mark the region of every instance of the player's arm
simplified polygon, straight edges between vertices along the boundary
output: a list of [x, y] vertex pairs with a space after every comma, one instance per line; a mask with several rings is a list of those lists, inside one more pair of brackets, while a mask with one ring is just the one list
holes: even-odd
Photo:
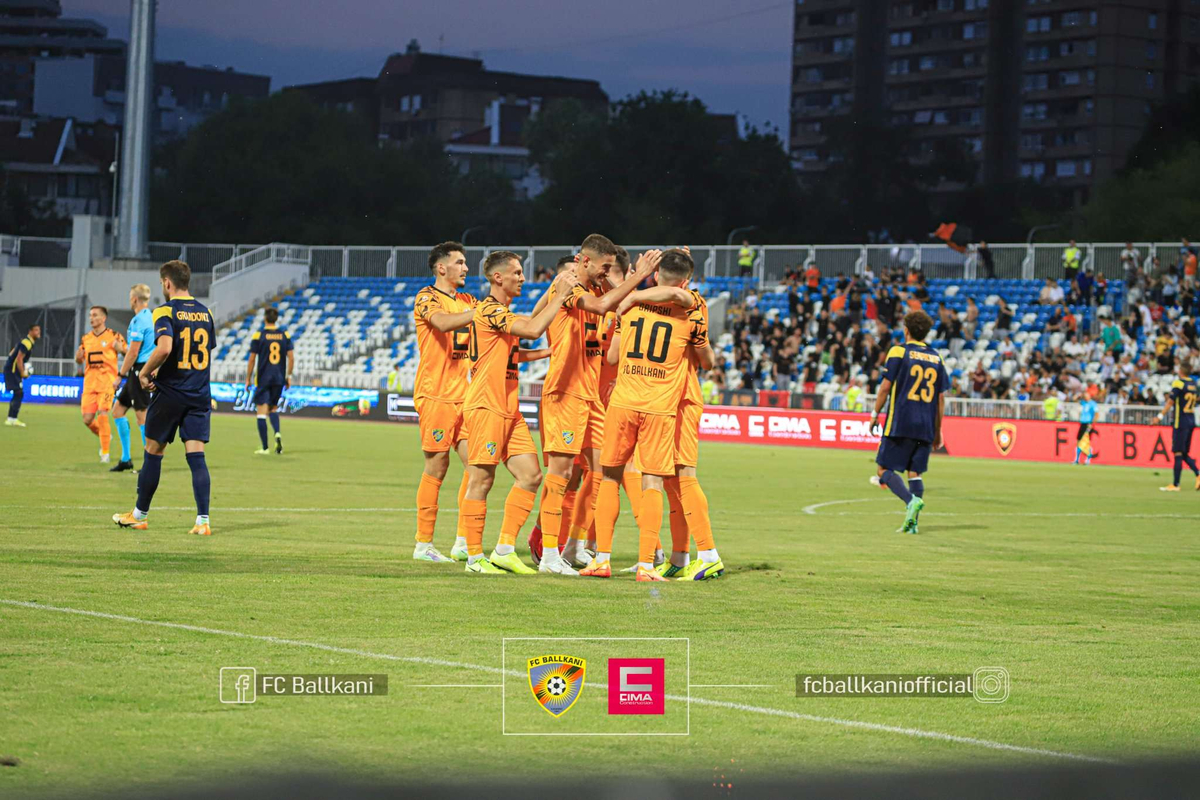
[[888, 398], [892, 383], [891, 379], [885, 378], [879, 384], [869, 422], [869, 427], [873, 428], [876, 424], [879, 417]]
[[622, 283], [606, 292], [601, 298], [589, 293], [582, 295], [577, 302], [586, 311], [602, 316], [610, 312], [625, 300], [638, 284], [656, 270], [662, 257], [662, 250], [650, 250], [639, 256], [634, 272]]
[[515, 317], [508, 332], [523, 339], [535, 340], [541, 337], [549, 327], [554, 317], [567, 299], [571, 296], [571, 289], [579, 283], [578, 278], [573, 271], [567, 270], [559, 275], [555, 280], [555, 295], [541, 311], [530, 317]]
[[546, 348], [540, 349], [523, 349], [518, 351], [516, 359], [518, 363], [530, 362], [545, 359], [550, 357], [551, 353], [550, 349]]
[[701, 369], [706, 370], [712, 369], [715, 363], [715, 353], [710, 343], [706, 343], [703, 347], [695, 348], [698, 362]]
[[1175, 401], [1174, 392], [1169, 392], [1163, 408], [1155, 419], [1156, 423], [1161, 423], [1164, 418], [1170, 413], [1174, 405]]
[[82, 340], [75, 354], [75, 362], [79, 364], [83, 363], [85, 355], [85, 348]]
[[132, 368], [136, 362], [137, 357], [142, 347], [142, 342], [139, 338], [130, 342], [125, 352], [124, 357], [119, 374], [121, 378], [128, 377]]
[[[245, 385], [247, 388], [252, 385], [255, 366], [257, 358], [257, 354], [255, 351], [251, 350], [248, 357], [248, 364]], [[289, 352], [289, 363], [291, 355]]]
[[695, 306], [695, 299], [692, 293], [679, 287], [674, 287], [660, 285], [632, 292], [622, 300], [617, 310], [617, 314], [621, 316], [638, 303], [673, 304], [688, 311]]
[[19, 345], [14, 360], [14, 373], [26, 378], [25, 363], [25, 354]]
[[287, 352], [287, 366], [284, 386], [289, 388], [294, 370], [295, 360], [294, 351], [290, 348]]
[[173, 348], [173, 336], [169, 334], [164, 334], [157, 337], [155, 349], [143, 366], [139, 374], [139, 379], [143, 387], [148, 390], [154, 390], [153, 376], [170, 356]]
[[547, 302], [549, 302], [550, 291], [546, 291], [541, 294], [534, 307], [532, 313], [535, 316], [543, 310]]
[[444, 312], [439, 312], [432, 315], [428, 321], [432, 327], [441, 332], [446, 332], [465, 327], [470, 324], [474, 314], [474, 309], [470, 309], [465, 311], [456, 313]]
[[945, 392], [939, 391], [937, 395], [936, 404], [934, 439], [933, 446], [935, 450], [943, 448], [942, 426], [944, 411]]
[[616, 365], [619, 363], [620, 349], [620, 342], [621, 336], [618, 330], [611, 333], [609, 350], [606, 355], [607, 364]]

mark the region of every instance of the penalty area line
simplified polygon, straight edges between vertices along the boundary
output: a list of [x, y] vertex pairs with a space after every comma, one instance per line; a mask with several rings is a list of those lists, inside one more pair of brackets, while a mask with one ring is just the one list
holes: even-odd
[[[417, 656], [401, 656], [285, 638], [218, 629], [188, 624], [144, 619], [129, 616], [0, 598], [0, 605], [200, 633], [343, 654], [371, 659], [464, 669], [498, 675], [526, 677], [525, 673], [496, 667]], [[686, 696], [667, 695], [667, 699], [759, 715], [772, 716], [862, 730], [900, 735], [1036, 756], [1096, 763], [1116, 763], [1110, 759], [1088, 755], [1023, 746], [964, 736], [870, 722], [812, 715], [781, 709]], [[608, 685], [601, 683], [597, 687], [606, 689]]]

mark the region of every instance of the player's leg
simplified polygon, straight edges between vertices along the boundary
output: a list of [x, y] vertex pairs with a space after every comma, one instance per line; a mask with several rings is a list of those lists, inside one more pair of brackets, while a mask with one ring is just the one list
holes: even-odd
[[[127, 414], [130, 406], [125, 402], [128, 397], [127, 389], [123, 387], [120, 394], [115, 402], [112, 413], [121, 449], [120, 461], [109, 471], [118, 472], [133, 469], [131, 454], [131, 434]], [[125, 382], [137, 379], [132, 377]]]
[[262, 395], [265, 395], [265, 387], [258, 387], [255, 392], [256, 424], [261, 444], [261, 448], [254, 452], [259, 455], [264, 455], [269, 454], [268, 443], [268, 426], [267, 417], [269, 410], [269, 406]]
[[[926, 504], [923, 499], [924, 487], [922, 475], [927, 471], [929, 457], [932, 451], [932, 443], [909, 440], [913, 443], [907, 467], [909, 478], [909, 486], [913, 497], [906, 507], [906, 521], [905, 526], [910, 534], [918, 533], [919, 514]], [[920, 489], [919, 493], [914, 488], [914, 483]]]
[[182, 419], [182, 411], [159, 392], [151, 401], [147, 414], [147, 435], [143, 463], [138, 475], [136, 504], [131, 512], [113, 515], [113, 521], [121, 527], [141, 530], [148, 528], [148, 514], [160, 480], [162, 460], [166, 445], [173, 441]]
[[110, 413], [107, 405], [112, 403], [111, 396], [106, 398], [107, 404], [100, 408], [97, 412], [95, 422], [100, 443], [100, 459], [101, 463], [108, 463], [110, 460], [110, 453], [112, 433], [112, 428], [110, 422]]
[[502, 459], [501, 443], [508, 431], [507, 420], [499, 415], [485, 409], [473, 409], [465, 413], [465, 424], [469, 432], [467, 443], [468, 483], [465, 497], [459, 508], [460, 526], [465, 534], [468, 555], [465, 571], [476, 574], [506, 574], [496, 567], [483, 555], [483, 538], [487, 512], [487, 498], [494, 482], [496, 467]]
[[628, 409], [610, 406], [605, 425], [600, 457], [601, 477], [594, 513], [597, 541], [595, 559], [579, 574], [596, 577], [611, 577], [611, 556], [616, 522], [620, 506], [619, 488], [626, 465], [632, 457], [637, 441], [637, 433], [640, 422], [640, 415]]
[[141, 408], [138, 408], [135, 404], [135, 414], [138, 422], [139, 428], [143, 443], [143, 450], [145, 447], [146, 435], [145, 431], [148, 399], [144, 399]]
[[13, 394], [8, 406], [8, 413], [6, 419], [6, 425], [11, 426], [24, 427], [24, 423], [21, 423], [18, 419], [19, 412], [23, 401], [23, 387], [22, 383], [19, 379], [14, 380], [6, 376], [6, 388]]
[[466, 531], [464, 520], [461, 510], [466, 499], [469, 484], [470, 472], [468, 468], [468, 442], [465, 436], [465, 421], [460, 431], [461, 438], [456, 444], [455, 449], [463, 466], [463, 474], [461, 479], [457, 497], [457, 517], [456, 538], [451, 550], [450, 555], [453, 560], [459, 562], [466, 562], [468, 557]]
[[207, 407], [201, 409], [188, 409], [183, 416], [180, 426], [180, 436], [184, 444], [187, 462], [191, 473], [193, 492], [197, 509], [195, 524], [189, 533], [205, 536], [213, 535], [209, 523], [209, 507], [211, 487], [211, 481], [205, 455], [205, 446], [210, 437], [211, 408]]
[[451, 558], [440, 553], [433, 545], [434, 536], [439, 507], [439, 492], [448, 469], [450, 451], [454, 445], [460, 422], [460, 409], [455, 405], [432, 400], [422, 400], [418, 408], [420, 436], [424, 460], [424, 467], [419, 482], [416, 497], [416, 529], [413, 559], [437, 563], [452, 562]]
[[271, 397], [269, 405], [269, 419], [273, 432], [276, 454], [282, 454], [283, 448], [280, 424], [280, 420], [279, 405], [283, 390], [283, 385], [278, 385], [271, 388]]
[[[725, 567], [716, 547], [711, 522], [708, 500], [698, 480], [695, 467], [679, 466], [677, 472], [686, 523], [686, 529], [696, 541], [698, 560], [689, 564], [687, 560], [687, 552], [683, 554], [683, 569], [677, 577], [681, 580], [703, 580], [718, 577], [723, 574]], [[671, 563], [676, 563], [674, 551]], [[664, 577], [672, 577], [664, 572]]]
[[[663, 577], [673, 577], [690, 565], [690, 537], [695, 534], [689, 530], [688, 518], [690, 514], [702, 528], [708, 517], [707, 499], [696, 480], [696, 466], [698, 462], [698, 445], [699, 423], [703, 407], [690, 403], [684, 403], [676, 414], [675, 449], [675, 475], [664, 481], [670, 510], [670, 525], [672, 540], [671, 560], [655, 567]], [[683, 487], [685, 483], [689, 488], [688, 496], [685, 500]], [[711, 539], [711, 525], [708, 525], [708, 535]], [[690, 490], [694, 481], [695, 491]]]
[[594, 549], [589, 552], [588, 542], [589, 532], [593, 527], [596, 497], [602, 472], [599, 463], [599, 448], [585, 448], [575, 465], [572, 480], [564, 497], [564, 531], [568, 531], [562, 549], [562, 558], [576, 568], [586, 567], [592, 560]]
[[656, 570], [665, 577], [673, 577], [689, 564], [690, 558], [690, 535], [685, 514], [679, 475], [680, 466], [677, 466], [677, 475], [664, 480], [664, 489], [667, 499], [669, 515], [669, 524], [672, 542], [670, 557], [660, 564], [656, 557]]
[[497, 567], [518, 574], [534, 574], [538, 572], [524, 563], [515, 552], [515, 543], [521, 529], [532, 513], [542, 479], [542, 472], [536, 448], [523, 417], [508, 421], [503, 455], [506, 467], [515, 481], [505, 500], [505, 509], [498, 543], [488, 559]]
[[675, 416], [644, 414], [638, 432], [637, 447], [643, 473], [642, 477], [641, 508], [638, 517], [639, 541], [636, 580], [641, 581], [665, 581], [663, 577], [654, 571], [655, 552], [659, 547], [659, 537], [663, 515], [664, 478], [674, 475], [675, 432], [676, 422]]

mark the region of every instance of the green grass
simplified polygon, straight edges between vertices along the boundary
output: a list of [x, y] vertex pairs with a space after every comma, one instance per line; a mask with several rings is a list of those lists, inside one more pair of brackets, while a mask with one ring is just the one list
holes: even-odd
[[[181, 446], [169, 449], [148, 532], [116, 530], [110, 513], [132, 507], [136, 477], [106, 472], [75, 409], [32, 406], [24, 411], [28, 430], [0, 429], [0, 598], [412, 658], [499, 667], [503, 636], [688, 637], [692, 684], [770, 684], [771, 688], [692, 688], [693, 697], [1114, 759], [1194, 751], [1200, 743], [1200, 493], [1160, 494], [1168, 476], [1145, 470], [935, 458], [919, 537], [898, 535], [900, 502], [866, 484], [873, 471], [870, 453], [704, 444], [701, 470], [727, 575], [711, 583], [639, 586], [626, 575], [609, 581], [466, 576], [460, 568], [412, 562], [413, 500], [421, 466], [414, 426], [287, 418], [285, 456], [260, 457], [252, 418], [215, 416], [211, 448], [214, 538], [190, 537], [192, 494]], [[496, 684], [495, 673], [0, 604], [0, 755], [20, 758], [18, 767], [0, 767], [0, 796], [135, 783], [154, 787], [266, 768], [325, 767], [368, 779], [464, 779], [463, 765], [507, 764], [511, 776], [561, 772], [559, 760], [601, 776], [641, 772], [701, 778], [727, 770], [749, 779], [796, 773], [1052, 761], [1049, 756], [693, 703], [689, 737], [520, 739], [502, 737], [500, 688], [415, 688], [410, 684]], [[997, 706], [961, 699], [795, 698], [796, 672], [957, 673], [1001, 665], [1012, 674], [1011, 699]], [[269, 673], [388, 673], [386, 698], [267, 697], [248, 707], [218, 703], [218, 669], [245, 664]], [[437, 541], [447, 549], [453, 535], [457, 464], [446, 480]], [[504, 474], [493, 491], [485, 545], [494, 544], [509, 482]], [[589, 690], [562, 721], [578, 726], [590, 706], [603, 720], [602, 689]], [[617, 533], [617, 566], [632, 561], [636, 537], [625, 511]], [[534, 703], [519, 678], [507, 677], [507, 704]], [[602, 653], [594, 649], [588, 680], [605, 681]], [[554, 722], [538, 709], [521, 724]], [[804, 505], [850, 501], [802, 513]], [[563, 759], [539, 757], [547, 743]]]

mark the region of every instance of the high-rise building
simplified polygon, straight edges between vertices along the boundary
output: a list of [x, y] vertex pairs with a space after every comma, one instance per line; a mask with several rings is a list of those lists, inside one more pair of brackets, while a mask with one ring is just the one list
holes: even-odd
[[910, 158], [917, 162], [933, 158], [940, 141], [957, 140], [978, 164], [978, 180], [987, 183], [1027, 179], [1061, 189], [1079, 203], [1090, 187], [1122, 167], [1129, 151], [1144, 132], [1152, 106], [1200, 79], [1200, 2], [1190, 0], [797, 0], [795, 7], [790, 153], [802, 174], [820, 173], [831, 163], [825, 127], [840, 114], [900, 127], [909, 133]]

